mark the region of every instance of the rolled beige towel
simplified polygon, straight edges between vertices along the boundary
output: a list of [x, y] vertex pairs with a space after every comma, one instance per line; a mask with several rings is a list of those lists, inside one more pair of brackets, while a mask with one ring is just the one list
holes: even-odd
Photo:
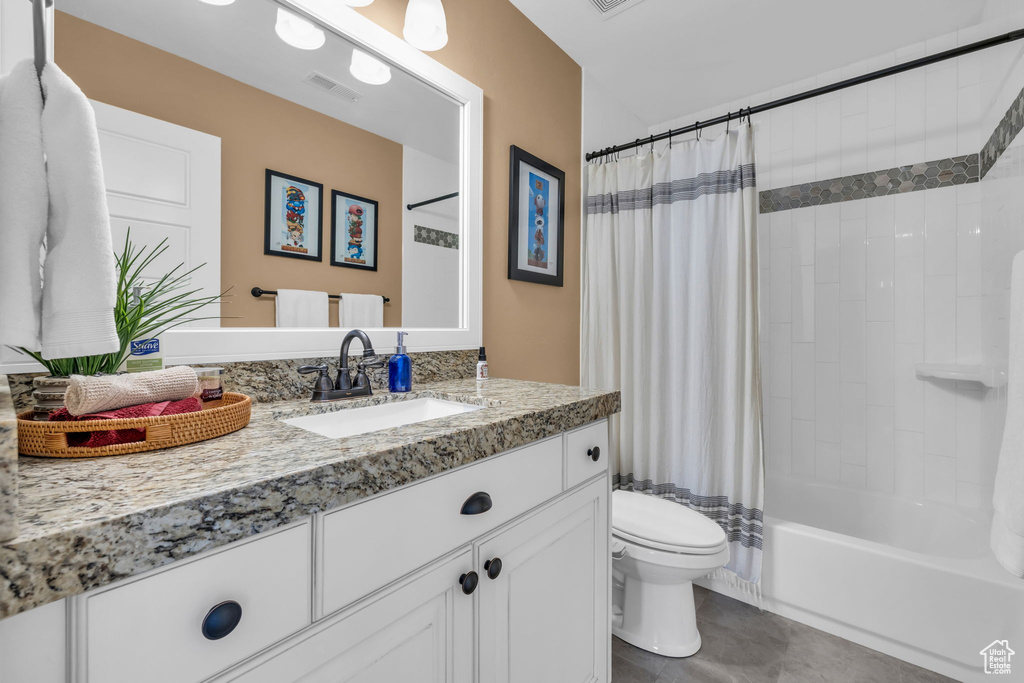
[[65, 395], [65, 405], [69, 413], [76, 416], [94, 413], [147, 403], [180, 400], [198, 394], [199, 384], [195, 371], [189, 366], [176, 366], [165, 370], [104, 376], [83, 376], [73, 375]]

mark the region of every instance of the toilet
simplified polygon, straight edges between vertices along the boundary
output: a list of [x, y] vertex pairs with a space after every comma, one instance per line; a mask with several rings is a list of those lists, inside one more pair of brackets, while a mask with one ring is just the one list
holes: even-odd
[[614, 635], [639, 648], [669, 657], [687, 657], [700, 650], [701, 638], [697, 628], [692, 581], [713, 572], [727, 563], [730, 556], [726, 534], [715, 522], [688, 507], [654, 496], [619, 490], [612, 492], [613, 608], [612, 631]]

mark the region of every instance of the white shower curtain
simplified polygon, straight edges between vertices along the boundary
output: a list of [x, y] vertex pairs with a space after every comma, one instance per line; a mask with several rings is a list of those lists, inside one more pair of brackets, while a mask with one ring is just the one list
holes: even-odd
[[750, 583], [760, 580], [762, 537], [763, 479], [757, 293], [756, 194], [752, 130], [743, 126], [714, 140], [677, 143], [665, 152], [589, 166], [582, 313], [582, 372], [584, 384], [621, 390], [623, 411], [612, 424], [613, 484], [675, 500], [713, 519], [726, 531], [732, 556], [726, 568]]

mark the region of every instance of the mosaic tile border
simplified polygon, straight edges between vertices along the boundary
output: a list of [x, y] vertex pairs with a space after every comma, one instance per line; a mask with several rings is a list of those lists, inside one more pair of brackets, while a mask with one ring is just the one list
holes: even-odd
[[1024, 89], [1022, 89], [1008, 109], [981, 150], [981, 177], [984, 178], [988, 172], [1007, 148], [1016, 136], [1024, 127]]
[[459, 234], [418, 225], [414, 225], [414, 241], [420, 243], [452, 249], [459, 249]]
[[770, 213], [819, 205], [965, 184], [977, 182], [982, 178], [978, 154], [972, 154], [823, 180], [762, 191], [759, 195], [760, 203], [760, 213]]

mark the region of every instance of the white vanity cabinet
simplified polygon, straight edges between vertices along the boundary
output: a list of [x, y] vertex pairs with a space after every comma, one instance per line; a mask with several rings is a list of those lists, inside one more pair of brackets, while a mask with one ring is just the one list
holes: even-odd
[[[607, 422], [603, 420], [311, 518], [65, 601], [68, 605], [68, 683], [160, 682], [329, 683], [608, 683], [610, 672], [610, 485], [607, 469]], [[213, 607], [236, 602], [242, 613], [236, 624], [208, 624]], [[0, 671], [32, 671], [34, 664], [3, 648]], [[55, 620], [29, 620], [26, 613], [5, 622], [56, 624]], [[32, 639], [53, 639], [64, 636], [40, 627]]]
[[480, 683], [591, 683], [608, 681], [609, 611], [608, 482], [601, 478], [519, 522], [509, 525], [478, 545], [482, 580], [480, 588]]

